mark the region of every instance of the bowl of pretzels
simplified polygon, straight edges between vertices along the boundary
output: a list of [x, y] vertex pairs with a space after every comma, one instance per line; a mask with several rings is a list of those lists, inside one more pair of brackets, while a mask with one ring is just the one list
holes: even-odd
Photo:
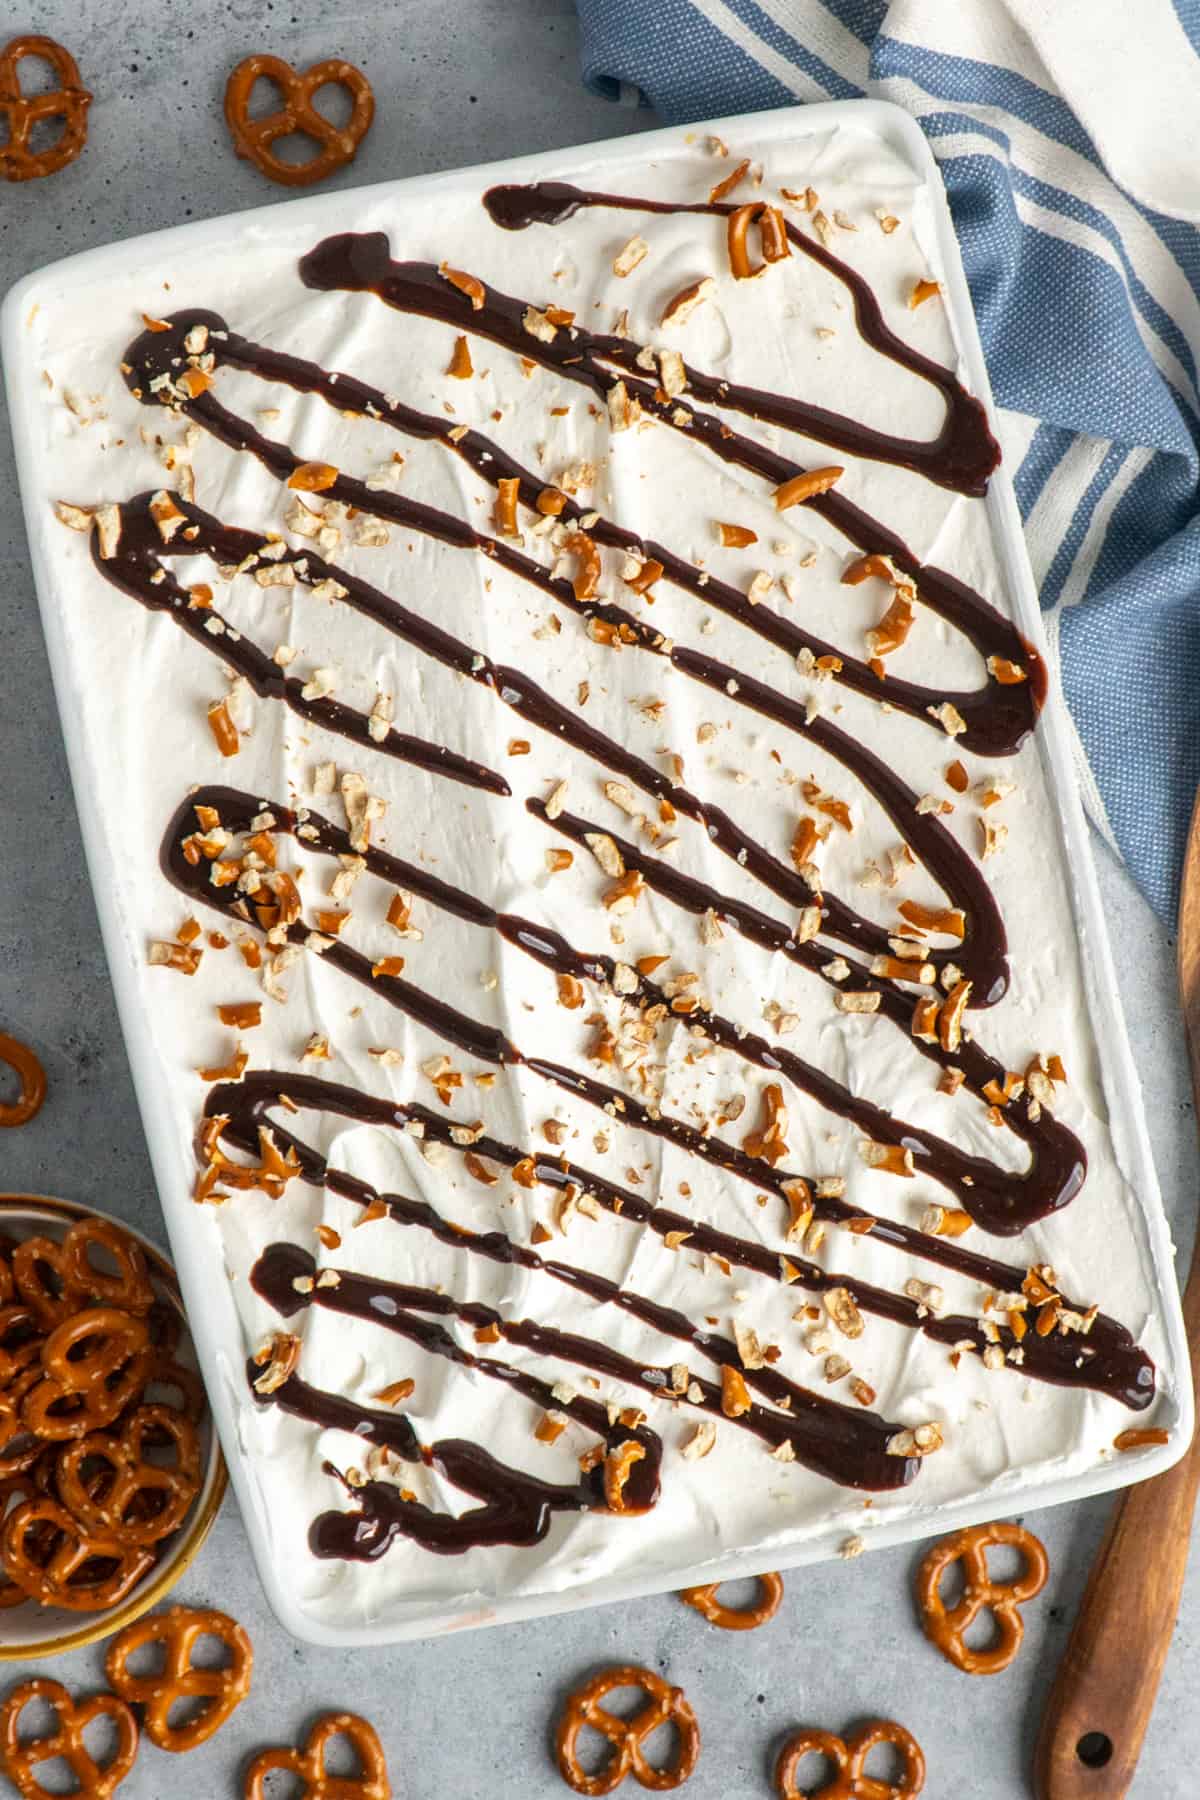
[[192, 1562], [216, 1517], [228, 1479], [195, 1360], [174, 1270], [159, 1250], [122, 1222], [64, 1200], [0, 1193], [0, 1660], [53, 1655], [111, 1634], [160, 1601]]

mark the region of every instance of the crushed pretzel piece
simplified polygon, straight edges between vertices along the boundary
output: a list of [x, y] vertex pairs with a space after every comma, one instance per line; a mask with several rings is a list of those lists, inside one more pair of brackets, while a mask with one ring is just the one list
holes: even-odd
[[667, 304], [661, 316], [660, 323], [664, 327], [684, 324], [695, 310], [716, 292], [716, 284], [712, 276], [705, 276], [677, 292]]
[[629, 239], [617, 254], [612, 263], [612, 273], [619, 278], [626, 278], [636, 269], [649, 253], [649, 246], [645, 239], [638, 234]]
[[895, 1144], [884, 1144], [865, 1139], [858, 1142], [858, 1150], [861, 1160], [870, 1168], [904, 1178], [911, 1178], [915, 1174], [911, 1149]]
[[938, 1024], [939, 1043], [944, 1051], [952, 1053], [958, 1049], [962, 1040], [962, 1023], [972, 988], [972, 982], [959, 980], [954, 985], [941, 1007]]
[[474, 375], [474, 367], [467, 338], [460, 334], [456, 339], [449, 364], [446, 371], [447, 375], [456, 379], [468, 379]]
[[298, 1366], [301, 1349], [301, 1340], [296, 1334], [277, 1332], [255, 1352], [253, 1360], [263, 1370], [252, 1383], [255, 1392], [264, 1396], [272, 1394], [282, 1388]]
[[750, 1411], [753, 1403], [744, 1378], [738, 1370], [727, 1364], [721, 1366], [721, 1409], [727, 1417], [736, 1418]]
[[518, 535], [517, 510], [520, 482], [518, 477], [507, 477], [497, 480], [496, 497], [493, 508], [493, 522], [497, 531], [501, 536], [514, 537]]
[[323, 492], [334, 486], [339, 478], [339, 472], [337, 468], [327, 463], [315, 462], [302, 462], [294, 469], [287, 482], [287, 488], [294, 490], [312, 492]]
[[825, 1311], [836, 1328], [848, 1338], [855, 1339], [862, 1335], [865, 1327], [861, 1312], [849, 1290], [843, 1286], [835, 1286], [826, 1290], [822, 1296]]
[[775, 490], [775, 503], [778, 510], [782, 511], [827, 491], [839, 481], [845, 472], [844, 467], [834, 465], [798, 473]]
[[480, 310], [484, 304], [486, 290], [483, 283], [477, 277], [452, 267], [443, 261], [439, 266], [439, 274], [469, 299], [473, 310]]
[[750, 169], [750, 159], [743, 160], [732, 169], [728, 175], [711, 189], [709, 196], [709, 204], [715, 204], [726, 198], [729, 193], [746, 177]]
[[681, 1448], [680, 1453], [686, 1460], [697, 1460], [707, 1456], [715, 1446], [717, 1434], [715, 1422], [708, 1420], [703, 1420], [697, 1424], [691, 1436]]

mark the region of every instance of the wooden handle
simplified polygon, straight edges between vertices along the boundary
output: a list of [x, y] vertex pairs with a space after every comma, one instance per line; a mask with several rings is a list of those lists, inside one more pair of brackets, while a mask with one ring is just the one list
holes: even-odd
[[[1132, 1782], [1171, 1639], [1188, 1558], [1190, 1532], [1200, 1478], [1200, 1454], [1195, 1443], [1182, 1462], [1163, 1475], [1131, 1489], [1120, 1498], [1092, 1570], [1085, 1596], [1045, 1711], [1035, 1758], [1035, 1790], [1039, 1800], [1121, 1800]], [[1191, 1331], [1194, 1364], [1200, 1347]]]
[[[1118, 1502], [1092, 1570], [1081, 1608], [1045, 1710], [1035, 1757], [1035, 1788], [1039, 1800], [1121, 1800], [1133, 1779], [1179, 1608], [1200, 1474], [1200, 1438], [1195, 1438], [1185, 1458], [1169, 1472], [1128, 1491]], [[1200, 795], [1190, 829], [1181, 887], [1178, 944], [1179, 981], [1197, 1109], [1200, 1113]], [[1194, 1382], [1200, 1395], [1200, 1240], [1198, 1235], [1183, 1304]]]

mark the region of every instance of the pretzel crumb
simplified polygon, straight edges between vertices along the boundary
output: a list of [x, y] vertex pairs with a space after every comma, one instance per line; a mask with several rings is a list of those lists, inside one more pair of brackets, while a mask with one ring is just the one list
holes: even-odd
[[697, 1424], [690, 1438], [682, 1445], [680, 1453], [686, 1460], [698, 1460], [707, 1456], [716, 1444], [717, 1432], [715, 1423], [709, 1420], [704, 1420]]
[[677, 292], [667, 304], [661, 316], [660, 323], [663, 327], [682, 325], [700, 305], [712, 297], [716, 290], [715, 280], [710, 276], [705, 276]]
[[641, 235], [635, 235], [628, 240], [615, 257], [612, 264], [612, 273], [619, 278], [626, 278], [636, 269], [649, 253], [649, 245]]
[[852, 1339], [860, 1338], [865, 1328], [863, 1318], [850, 1291], [845, 1286], [835, 1286], [825, 1291], [822, 1297], [824, 1308], [832, 1323], [844, 1335]]
[[275, 1334], [255, 1352], [253, 1360], [258, 1366], [266, 1365], [253, 1382], [254, 1391], [262, 1395], [274, 1394], [283, 1386], [298, 1366], [302, 1340], [295, 1334], [280, 1332]]

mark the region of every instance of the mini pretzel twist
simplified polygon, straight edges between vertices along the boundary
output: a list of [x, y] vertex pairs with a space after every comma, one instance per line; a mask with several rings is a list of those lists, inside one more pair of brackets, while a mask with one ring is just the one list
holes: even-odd
[[[42, 1363], [48, 1377], [68, 1392], [86, 1392], [103, 1383], [149, 1342], [145, 1324], [112, 1306], [87, 1308], [56, 1327], [42, 1346]], [[82, 1355], [72, 1355], [83, 1346]]]
[[773, 1618], [782, 1601], [784, 1588], [781, 1576], [776, 1572], [758, 1575], [759, 1596], [753, 1605], [745, 1608], [735, 1608], [724, 1605], [716, 1597], [722, 1583], [716, 1582], [681, 1590], [680, 1598], [699, 1612], [710, 1624], [725, 1630], [747, 1630], [756, 1628]]
[[[250, 1640], [243, 1627], [223, 1612], [174, 1607], [163, 1613], [142, 1618], [122, 1631], [109, 1645], [105, 1666], [109, 1684], [124, 1700], [142, 1705], [144, 1730], [152, 1742], [162, 1750], [180, 1754], [192, 1750], [216, 1734], [249, 1692], [254, 1657]], [[194, 1667], [191, 1659], [197, 1641], [206, 1635], [219, 1639], [230, 1652], [231, 1663], [220, 1669]], [[131, 1656], [148, 1644], [162, 1645], [164, 1658], [161, 1674], [132, 1676], [126, 1667]], [[202, 1710], [173, 1728], [169, 1717], [172, 1706], [180, 1699], [203, 1699]]]
[[[18, 1505], [39, 1497], [39, 1491], [32, 1473], [28, 1471], [0, 1478], [0, 1518], [4, 1517]], [[27, 1603], [28, 1594], [5, 1574], [0, 1579], [0, 1609], [6, 1609]]]
[[[680, 1786], [693, 1773], [699, 1755], [700, 1735], [697, 1719], [682, 1690], [671, 1686], [654, 1672], [634, 1665], [605, 1669], [569, 1695], [556, 1732], [557, 1763], [564, 1780], [578, 1793], [589, 1796], [609, 1795], [631, 1772], [640, 1786], [655, 1791], [666, 1791]], [[602, 1771], [588, 1776], [578, 1762], [577, 1747], [578, 1733], [587, 1725], [605, 1737], [616, 1752]], [[670, 1720], [680, 1734], [676, 1763], [657, 1770], [645, 1760], [642, 1745], [659, 1727]], [[648, 1696], [647, 1704], [631, 1719], [617, 1717], [599, 1704], [610, 1692], [625, 1687], [640, 1687]]]
[[[333, 57], [300, 71], [274, 54], [258, 53], [245, 58], [230, 74], [225, 92], [225, 114], [237, 154], [253, 162], [262, 173], [281, 184], [299, 186], [313, 184], [352, 160], [374, 117], [374, 97], [367, 77], [352, 64]], [[336, 126], [312, 105], [314, 93], [327, 84], [345, 87], [352, 101], [351, 117], [344, 127]], [[317, 154], [304, 164], [287, 163], [270, 149], [278, 139], [299, 131], [318, 144]], [[276, 85], [282, 96], [281, 110], [252, 119], [247, 109], [255, 83], [263, 76]]]
[[[918, 1572], [916, 1593], [926, 1634], [955, 1666], [969, 1674], [988, 1675], [1007, 1669], [1019, 1651], [1025, 1628], [1019, 1605], [1039, 1594], [1048, 1577], [1048, 1559], [1042, 1543], [1025, 1528], [1012, 1524], [996, 1523], [961, 1530], [940, 1541], [925, 1555]], [[987, 1550], [991, 1544], [1010, 1544], [1021, 1550], [1025, 1571], [1014, 1583], [994, 1582], [988, 1573]], [[992, 1611], [998, 1635], [995, 1645], [979, 1651], [966, 1645], [964, 1636], [985, 1606]], [[940, 1582], [947, 1569], [959, 1561], [963, 1562], [964, 1590], [957, 1604], [947, 1609], [940, 1595]]]
[[42, 1375], [39, 1363], [30, 1366], [15, 1377], [4, 1396], [4, 1407], [0, 1417], [0, 1479], [26, 1472], [35, 1464], [45, 1448], [44, 1444], [26, 1425], [21, 1415], [26, 1395], [41, 1385]]
[[[35, 1600], [74, 1611], [103, 1611], [121, 1600], [154, 1563], [153, 1553], [117, 1535], [87, 1533], [56, 1500], [46, 1496], [22, 1503], [7, 1515], [0, 1530], [0, 1559], [7, 1576]], [[101, 1573], [87, 1572], [87, 1565], [99, 1561]]]
[[[923, 1752], [914, 1737], [903, 1726], [891, 1721], [872, 1721], [846, 1739], [819, 1728], [805, 1728], [794, 1734], [783, 1747], [776, 1764], [775, 1781], [781, 1800], [911, 1800], [924, 1786], [926, 1768]], [[898, 1782], [893, 1783], [864, 1773], [864, 1764], [873, 1749], [884, 1743], [893, 1745], [901, 1754], [905, 1768]], [[812, 1752], [823, 1756], [835, 1765], [835, 1777], [817, 1790], [802, 1790], [796, 1786], [797, 1769], [804, 1758]]]
[[[101, 1693], [76, 1704], [62, 1684], [44, 1677], [23, 1682], [9, 1693], [0, 1709], [0, 1758], [7, 1774], [26, 1800], [52, 1800], [52, 1794], [36, 1779], [36, 1765], [59, 1758], [66, 1763], [76, 1780], [78, 1800], [108, 1800], [131, 1770], [138, 1750], [138, 1728], [129, 1707], [114, 1695]], [[98, 1766], [84, 1745], [83, 1732], [98, 1715], [110, 1718], [117, 1729], [117, 1744], [110, 1762]], [[18, 1734], [19, 1717], [25, 1706], [35, 1700], [46, 1701], [54, 1710], [57, 1722], [51, 1735], [22, 1740]]]
[[[244, 1800], [264, 1800], [266, 1778], [275, 1770], [284, 1768], [305, 1784], [299, 1800], [390, 1800], [391, 1790], [381, 1743], [373, 1727], [355, 1713], [337, 1713], [323, 1716], [310, 1731], [302, 1750], [280, 1747], [262, 1751], [252, 1760], [245, 1777]], [[330, 1739], [343, 1736], [353, 1745], [362, 1767], [362, 1775], [348, 1778], [330, 1776], [325, 1767], [325, 1752]]]
[[[46, 1076], [42, 1064], [30, 1048], [7, 1034], [0, 1033], [0, 1061], [14, 1070], [20, 1080], [20, 1091], [16, 1101], [0, 1105], [0, 1127], [17, 1127], [30, 1121], [42, 1107], [46, 1093]], [[7, 114], [10, 122], [10, 144], [0, 150], [0, 169], [7, 179], [22, 179], [17, 175], [9, 174], [6, 160], [13, 151], [13, 112], [16, 104], [33, 104], [22, 97], [16, 102], [5, 90], [6, 59], [13, 48], [11, 44], [0, 56], [0, 115]], [[36, 96], [41, 101], [53, 96]]]
[[73, 1317], [86, 1302], [84, 1295], [70, 1286], [65, 1273], [63, 1246], [50, 1238], [35, 1236], [18, 1243], [11, 1256], [11, 1267], [16, 1295], [34, 1309], [44, 1327], [48, 1329]]
[[[108, 1425], [142, 1389], [153, 1358], [144, 1321], [114, 1308], [89, 1308], [55, 1327], [41, 1348], [43, 1379], [27, 1392], [21, 1404], [21, 1421], [27, 1430], [46, 1440], [68, 1440]], [[71, 1351], [92, 1341], [93, 1348], [74, 1358]]]
[[[81, 1220], [71, 1227], [62, 1244], [62, 1271], [67, 1284], [95, 1301], [139, 1316], [148, 1313], [156, 1301], [146, 1255], [140, 1243], [111, 1220], [95, 1217]], [[97, 1267], [89, 1255], [94, 1247], [106, 1252], [118, 1266], [115, 1275]]]
[[18, 1377], [33, 1364], [40, 1361], [42, 1334], [39, 1318], [35, 1309], [21, 1302], [10, 1301], [0, 1306], [0, 1417], [12, 1416], [15, 1410], [11, 1397], [11, 1390]]
[[[129, 1416], [119, 1436], [97, 1431], [67, 1444], [59, 1455], [57, 1469], [59, 1499], [80, 1525], [92, 1533], [117, 1535], [138, 1546], [149, 1546], [162, 1540], [182, 1524], [201, 1485], [201, 1457], [196, 1432], [185, 1416], [166, 1406], [141, 1406]], [[164, 1437], [174, 1450], [174, 1467], [148, 1461], [144, 1450], [148, 1439], [158, 1444]]]

